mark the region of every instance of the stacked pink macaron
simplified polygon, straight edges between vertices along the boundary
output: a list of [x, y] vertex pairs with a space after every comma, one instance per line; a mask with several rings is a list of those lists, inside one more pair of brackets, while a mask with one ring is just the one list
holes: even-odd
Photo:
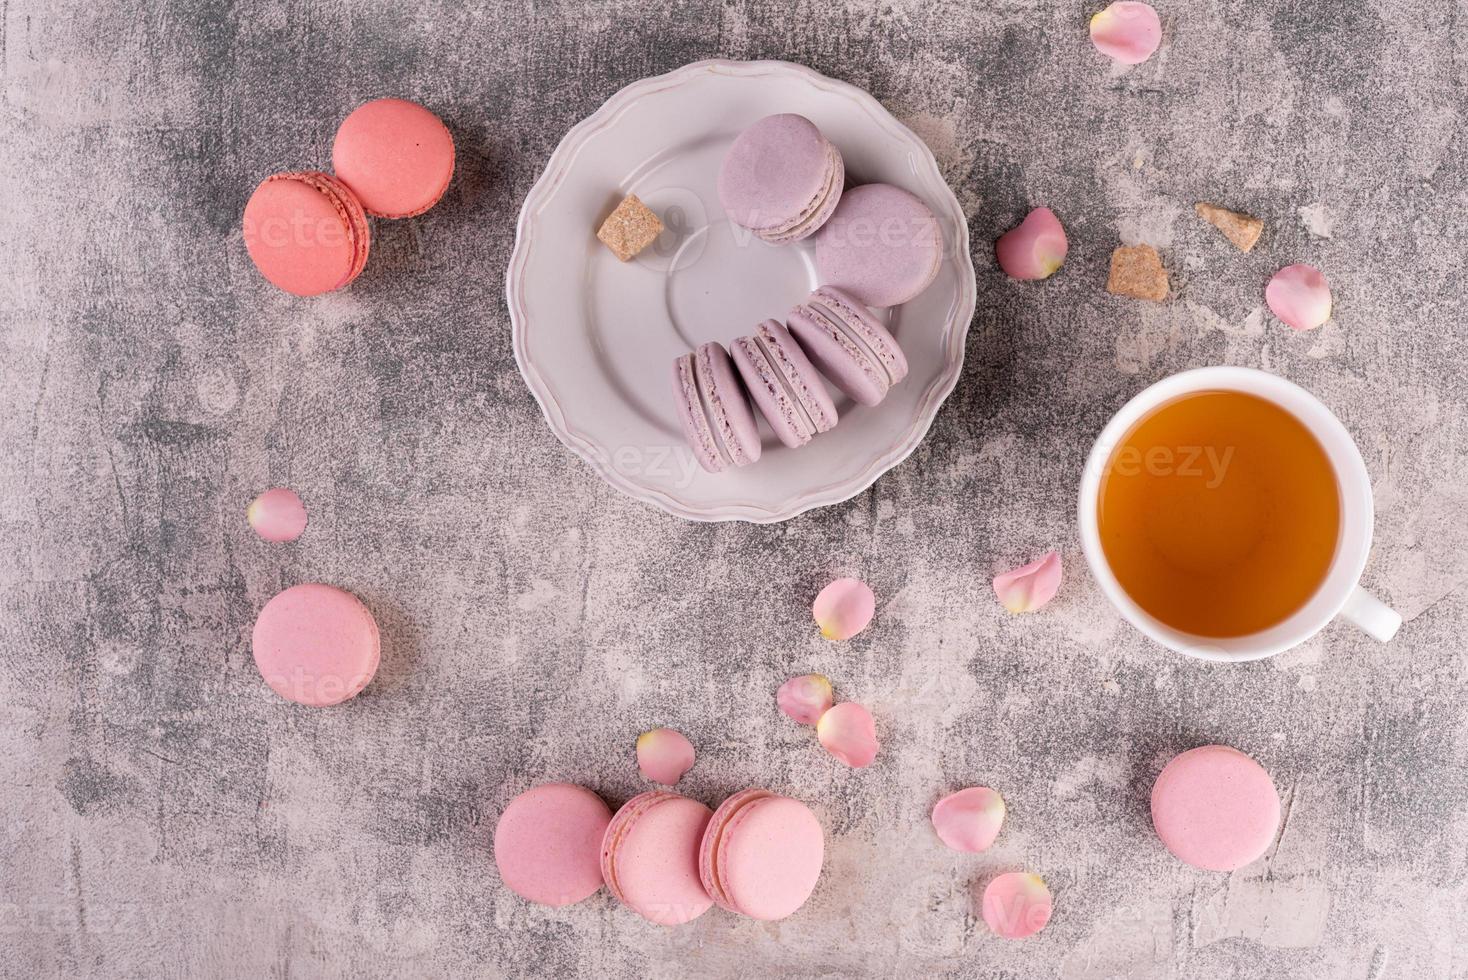
[[340, 125], [333, 145], [334, 176], [317, 170], [277, 173], [260, 182], [244, 208], [242, 223], [246, 251], [264, 278], [282, 290], [300, 296], [314, 296], [344, 288], [360, 274], [367, 263], [371, 239], [368, 217], [405, 218], [423, 213], [444, 195], [454, 168], [453, 138], [439, 117], [420, 105], [400, 99], [378, 99], [357, 108]]
[[773, 245], [801, 241], [818, 231], [833, 214], [844, 190], [845, 169], [842, 155], [813, 122], [803, 116], [788, 113], [764, 117], [741, 132], [725, 155], [716, 185], [720, 201], [731, 220]]
[[693, 921], [714, 905], [761, 920], [780, 920], [799, 910], [818, 883], [824, 857], [824, 831], [806, 804], [762, 789], [747, 789], [731, 796], [715, 811], [688, 797], [663, 789], [642, 793], [627, 801], [614, 815], [594, 793], [579, 786], [559, 783], [534, 787], [514, 799], [501, 815], [494, 834], [494, 854], [503, 882], [520, 896], [536, 903], [559, 907], [591, 896], [604, 882], [617, 900], [652, 923], [671, 926]]
[[756, 462], [762, 454], [755, 407], [782, 444], [797, 449], [837, 424], [840, 414], [824, 380], [861, 405], [875, 406], [907, 375], [908, 365], [902, 349], [880, 319], [843, 289], [823, 285], [789, 311], [785, 323], [772, 319], [760, 322], [750, 334], [736, 338], [728, 348], [711, 341], [673, 361], [673, 384], [676, 408], [688, 442], [703, 469], [714, 473]]

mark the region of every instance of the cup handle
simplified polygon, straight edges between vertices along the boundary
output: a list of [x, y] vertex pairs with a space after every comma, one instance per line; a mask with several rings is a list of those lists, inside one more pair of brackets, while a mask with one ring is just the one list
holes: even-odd
[[1376, 598], [1364, 589], [1358, 586], [1354, 590], [1341, 610], [1341, 615], [1357, 627], [1383, 643], [1392, 640], [1402, 623], [1401, 615]]

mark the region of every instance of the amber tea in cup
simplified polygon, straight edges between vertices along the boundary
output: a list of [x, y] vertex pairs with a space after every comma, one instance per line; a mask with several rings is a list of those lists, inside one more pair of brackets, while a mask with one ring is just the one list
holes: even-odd
[[1338, 546], [1341, 528], [1341, 494], [1335, 470], [1323, 446], [1298, 418], [1273, 401], [1238, 390], [1204, 390], [1184, 394], [1158, 405], [1128, 429], [1107, 458], [1096, 503], [1100, 548], [1121, 587], [1141, 609], [1168, 627], [1202, 637], [1240, 637], [1278, 625], [1302, 608], [1325, 581]]

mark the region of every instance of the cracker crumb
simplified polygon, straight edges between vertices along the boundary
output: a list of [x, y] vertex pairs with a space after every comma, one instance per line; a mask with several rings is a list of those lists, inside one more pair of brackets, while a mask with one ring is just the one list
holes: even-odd
[[1107, 290], [1113, 294], [1160, 302], [1167, 298], [1169, 285], [1167, 274], [1155, 249], [1151, 245], [1119, 246], [1112, 254]]
[[1263, 226], [1262, 220], [1247, 214], [1226, 209], [1210, 203], [1199, 202], [1195, 204], [1195, 210], [1200, 217], [1217, 228], [1242, 252], [1249, 252], [1257, 242], [1262, 232]]
[[634, 193], [624, 199], [603, 223], [597, 233], [597, 237], [623, 262], [627, 262], [640, 253], [662, 233], [663, 226], [658, 216], [641, 201]]

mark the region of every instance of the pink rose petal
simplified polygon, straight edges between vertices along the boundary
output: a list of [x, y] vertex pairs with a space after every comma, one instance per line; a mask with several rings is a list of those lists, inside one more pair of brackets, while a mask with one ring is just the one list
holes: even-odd
[[816, 724], [833, 703], [833, 691], [829, 679], [820, 674], [810, 674], [791, 678], [777, 690], [777, 703], [781, 711], [800, 724]]
[[661, 784], [672, 786], [694, 765], [695, 751], [690, 741], [678, 731], [667, 728], [660, 728], [642, 734], [636, 741], [636, 750], [639, 769], [645, 778]]
[[878, 753], [879, 744], [876, 738], [874, 721], [866, 708], [856, 702], [844, 702], [824, 712], [817, 723], [817, 736], [823, 747], [840, 761], [854, 768], [861, 768], [870, 764]]
[[845, 640], [854, 636], [867, 627], [874, 615], [875, 599], [871, 589], [862, 581], [852, 578], [841, 578], [830, 583], [818, 595], [813, 605], [813, 615], [824, 637], [831, 640]]
[[1159, 15], [1151, 5], [1133, 0], [1119, 0], [1093, 16], [1090, 22], [1090, 33], [1093, 44], [1102, 53], [1123, 64], [1133, 65], [1145, 62], [1157, 49], [1163, 36]]
[[296, 540], [304, 531], [307, 521], [306, 510], [298, 495], [292, 490], [284, 488], [274, 488], [261, 493], [247, 508], [247, 521], [262, 539], [271, 542], [287, 542]]
[[993, 581], [993, 588], [1001, 603], [1010, 611], [1016, 613], [1034, 611], [1050, 601], [1058, 590], [1062, 576], [1062, 563], [1058, 553], [1052, 551], [1040, 559], [996, 577]]
[[1002, 825], [1006, 811], [1005, 803], [999, 793], [987, 787], [972, 787], [961, 790], [943, 798], [934, 807], [931, 818], [936, 832], [945, 845], [957, 851], [982, 852], [992, 845]]
[[1043, 880], [1036, 874], [1012, 872], [997, 876], [985, 889], [982, 901], [982, 914], [986, 923], [994, 933], [1004, 938], [1015, 939], [1028, 937], [1043, 929], [1051, 917], [1053, 904], [1051, 895]]
[[1031, 211], [1021, 223], [1000, 237], [996, 244], [996, 257], [1001, 268], [1008, 276], [1023, 280], [1038, 280], [1047, 278], [1060, 268], [1068, 251], [1068, 243], [1063, 227], [1050, 209], [1039, 207]]
[[1294, 264], [1281, 269], [1271, 279], [1266, 288], [1265, 297], [1270, 310], [1282, 321], [1295, 330], [1308, 330], [1318, 328], [1330, 318], [1332, 310], [1332, 298], [1326, 277], [1315, 267], [1304, 264]]

